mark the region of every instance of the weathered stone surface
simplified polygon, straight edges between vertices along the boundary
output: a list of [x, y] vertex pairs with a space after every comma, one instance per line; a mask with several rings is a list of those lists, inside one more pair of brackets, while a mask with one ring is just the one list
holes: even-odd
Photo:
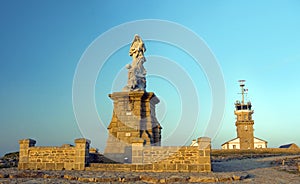
[[242, 180], [250, 178], [250, 176], [251, 175], [248, 174], [240, 176], [240, 180]]
[[183, 176], [178, 176], [174, 175], [176, 176], [171, 176], [166, 178], [166, 183], [175, 183], [173, 182], [185, 183], [189, 180], [189, 176], [188, 178]]
[[160, 179], [149, 175], [141, 175], [140, 178], [142, 181], [152, 183], [159, 183]]
[[71, 175], [65, 174], [64, 177], [65, 179], [72, 180], [77, 180], [78, 178], [78, 177]]
[[78, 179], [77, 180], [81, 182], [93, 182], [96, 180], [94, 178], [84, 177], [78, 177]]
[[60, 147], [35, 147], [36, 141], [31, 139], [25, 139], [19, 141], [20, 145], [19, 160], [18, 168], [21, 169], [49, 170], [83, 170], [88, 163], [89, 153], [89, 147], [90, 141], [86, 139], [80, 138], [75, 140], [75, 146], [68, 145], [64, 145]]
[[[133, 146], [137, 146], [150, 145], [159, 146], [161, 141], [161, 127], [156, 117], [155, 106], [160, 101], [153, 92], [137, 91], [132, 91], [128, 92], [114, 92], [108, 96], [114, 101], [114, 105], [113, 116], [109, 126], [108, 127], [109, 135], [104, 153], [105, 156], [115, 161], [124, 163], [125, 158], [131, 157], [131, 151], [126, 148]], [[134, 162], [136, 160], [130, 160]]]
[[232, 179], [236, 181], [241, 179], [241, 176], [234, 175], [233, 174]]
[[120, 178], [108, 177], [98, 177], [93, 180], [96, 182], [117, 182], [119, 179]]
[[198, 176], [191, 176], [188, 181], [189, 182], [216, 182], [216, 178], [212, 177], [208, 177]]
[[[132, 154], [132, 160], [135, 160], [137, 164], [153, 164], [153, 168], [154, 172], [172, 171], [191, 172], [210, 172], [211, 170], [210, 146], [210, 142], [206, 144], [205, 149], [198, 147], [182, 146], [184, 147], [155, 147], [147, 146], [141, 147], [135, 148], [137, 147], [132, 147], [132, 152], [136, 154], [134, 154]], [[137, 149], [141, 154], [137, 154], [136, 153]], [[146, 168], [147, 170], [151, 170], [151, 168]]]
[[9, 176], [9, 174], [4, 174], [0, 173], [0, 178], [8, 178]]

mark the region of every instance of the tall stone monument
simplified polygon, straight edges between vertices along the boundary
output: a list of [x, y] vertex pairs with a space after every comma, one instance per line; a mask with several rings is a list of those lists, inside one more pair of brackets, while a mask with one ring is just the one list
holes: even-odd
[[142, 64], [147, 61], [144, 55], [146, 48], [144, 43], [139, 35], [135, 35], [128, 54], [132, 57], [132, 63], [126, 65], [128, 72], [128, 78], [127, 85], [123, 88], [122, 92], [114, 92], [108, 96], [113, 100], [114, 106], [112, 119], [108, 127], [109, 136], [108, 138], [106, 147], [104, 152], [105, 156], [119, 162], [127, 161], [126, 160], [128, 149], [133, 143], [143, 143], [143, 145], [156, 146], [161, 146], [161, 127], [156, 117], [155, 106], [160, 102], [153, 92], [146, 92], [146, 70]]

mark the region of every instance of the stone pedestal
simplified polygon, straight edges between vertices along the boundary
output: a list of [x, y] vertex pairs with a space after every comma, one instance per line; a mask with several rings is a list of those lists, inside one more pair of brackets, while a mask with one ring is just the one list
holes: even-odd
[[108, 96], [113, 100], [114, 104], [113, 116], [109, 126], [108, 127], [109, 135], [106, 147], [104, 152], [105, 156], [119, 162], [123, 162], [125, 157], [125, 148], [132, 145], [134, 138], [138, 138], [143, 140], [143, 145], [160, 146], [161, 142], [161, 126], [157, 120], [155, 110], [155, 105], [160, 102], [153, 92], [137, 91], [132, 91], [128, 92], [114, 92]]

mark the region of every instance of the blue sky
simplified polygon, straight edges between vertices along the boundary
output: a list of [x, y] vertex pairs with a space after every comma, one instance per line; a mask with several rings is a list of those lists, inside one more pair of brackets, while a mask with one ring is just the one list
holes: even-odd
[[[60, 145], [66, 143], [72, 143], [74, 139], [83, 136], [90, 139], [91, 135], [83, 135], [73, 112], [72, 91], [73, 80], [79, 60], [90, 44], [107, 31], [114, 27], [131, 21], [147, 19], [158, 19], [174, 22], [189, 29], [198, 35], [211, 50], [220, 66], [224, 79], [226, 91], [226, 99], [223, 119], [212, 141], [214, 148], [219, 148], [222, 143], [236, 136], [234, 110], [234, 101], [240, 98], [237, 80], [244, 79], [249, 90], [248, 98], [253, 103], [255, 136], [268, 141], [270, 147], [277, 147], [282, 144], [294, 142], [300, 145], [300, 120], [297, 111], [300, 100], [299, 96], [300, 60], [300, 2], [295, 0], [279, 1], [165, 1], [138, 2], [125, 1], [4, 1], [0, 4], [0, 85], [0, 136], [0, 154], [18, 150], [18, 139], [33, 138], [37, 140], [39, 145]], [[151, 56], [161, 56], [173, 61], [184, 70], [194, 84], [199, 102], [199, 117], [196, 122], [196, 130], [190, 133], [192, 137], [186, 138], [186, 134], [177, 134], [175, 139], [166, 142], [174, 145], [184, 138], [185, 142], [202, 135], [206, 127], [212, 107], [210, 86], [203, 69], [195, 67], [192, 58], [174, 46], [153, 41], [145, 41], [147, 49], [145, 56], [150, 58], [145, 65], [149, 73], [156, 71], [151, 69]], [[187, 106], [182, 110], [182, 99], [191, 100], [190, 97], [180, 97], [181, 91], [175, 88], [179, 85], [167, 79], [170, 74], [166, 74], [165, 79], [149, 74], [147, 89], [155, 92], [162, 102], [158, 107], [158, 115], [162, 125], [165, 138], [174, 133], [182, 112], [194, 111]], [[115, 85], [115, 77], [124, 70], [124, 65], [130, 62], [128, 54], [129, 45], [125, 46], [115, 52], [106, 62], [99, 74], [95, 86], [95, 104], [103, 127], [109, 123], [112, 111], [112, 104], [107, 95], [116, 89], [121, 90], [123, 86]], [[92, 140], [94, 146], [102, 145], [105, 140]], [[113, 44], [116, 38], [111, 38], [111, 42], [106, 44]], [[182, 76], [178, 75], [179, 84]], [[133, 35], [127, 40], [132, 41]]]

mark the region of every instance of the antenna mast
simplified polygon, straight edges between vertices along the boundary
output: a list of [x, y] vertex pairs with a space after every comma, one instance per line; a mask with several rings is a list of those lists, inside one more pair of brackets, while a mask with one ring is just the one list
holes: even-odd
[[244, 92], [245, 80], [241, 80], [237, 81], [240, 83], [242, 98], [242, 102], [241, 102], [243, 106], [244, 104]]

